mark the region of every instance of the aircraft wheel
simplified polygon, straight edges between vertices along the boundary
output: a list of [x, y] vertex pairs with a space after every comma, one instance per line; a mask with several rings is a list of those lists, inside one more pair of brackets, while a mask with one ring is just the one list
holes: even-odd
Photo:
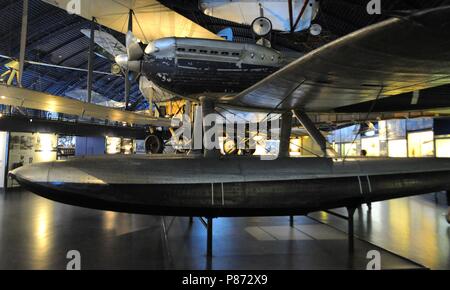
[[223, 149], [226, 155], [234, 155], [238, 153], [238, 148], [237, 150], [236, 142], [232, 139], [226, 139], [223, 144]]
[[163, 152], [164, 148], [164, 144], [163, 139], [156, 135], [151, 135], [146, 138], [145, 143], [146, 152], [148, 153], [155, 154], [159, 154]]

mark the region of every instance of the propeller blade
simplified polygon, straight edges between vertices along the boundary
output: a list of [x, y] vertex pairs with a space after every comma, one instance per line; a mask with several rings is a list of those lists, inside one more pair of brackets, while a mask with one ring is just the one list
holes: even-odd
[[130, 30], [127, 34], [126, 39], [127, 50], [128, 58], [129, 61], [134, 61], [139, 60], [143, 57], [144, 53], [144, 52], [140, 45], [139, 40], [135, 37], [131, 31]]

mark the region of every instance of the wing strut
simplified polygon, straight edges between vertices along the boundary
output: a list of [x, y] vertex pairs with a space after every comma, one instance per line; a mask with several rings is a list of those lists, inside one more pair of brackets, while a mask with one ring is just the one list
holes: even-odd
[[320, 147], [324, 155], [324, 157], [337, 157], [337, 153], [327, 142], [325, 138], [305, 112], [301, 110], [294, 110], [292, 111], [295, 117], [302, 125], [306, 130], [311, 137]]
[[290, 138], [291, 134], [292, 126], [292, 112], [290, 111], [286, 111], [288, 112], [283, 113], [281, 117], [280, 138], [279, 153], [278, 157], [289, 157]]

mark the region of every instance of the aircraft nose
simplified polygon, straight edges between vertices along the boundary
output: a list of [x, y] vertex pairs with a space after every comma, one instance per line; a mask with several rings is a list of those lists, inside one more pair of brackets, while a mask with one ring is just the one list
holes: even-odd
[[128, 55], [126, 54], [120, 54], [122, 55], [117, 55], [115, 58], [116, 63], [120, 66], [124, 68], [126, 68], [126, 67], [128, 63]]
[[129, 59], [128, 55], [124, 54], [122, 55], [120, 55], [116, 56], [115, 60], [118, 65], [124, 69], [131, 70], [129, 71], [136, 72], [140, 72], [141, 70], [141, 63], [143, 63], [139, 60], [128, 61], [130, 60]]
[[23, 166], [9, 172], [9, 176], [14, 179], [21, 183], [43, 183], [48, 181], [49, 172], [54, 162], [45, 162], [43, 163], [38, 163], [30, 165]]

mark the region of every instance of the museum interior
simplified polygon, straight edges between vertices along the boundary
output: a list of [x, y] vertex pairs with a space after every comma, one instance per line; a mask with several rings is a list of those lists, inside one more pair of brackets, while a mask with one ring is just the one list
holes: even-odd
[[[132, 269], [221, 270], [283, 270], [450, 269], [450, 99], [450, 1], [288, 0], [284, 1], [140, 0], [0, 0], [0, 270]], [[221, 128], [208, 148], [208, 129]]]

